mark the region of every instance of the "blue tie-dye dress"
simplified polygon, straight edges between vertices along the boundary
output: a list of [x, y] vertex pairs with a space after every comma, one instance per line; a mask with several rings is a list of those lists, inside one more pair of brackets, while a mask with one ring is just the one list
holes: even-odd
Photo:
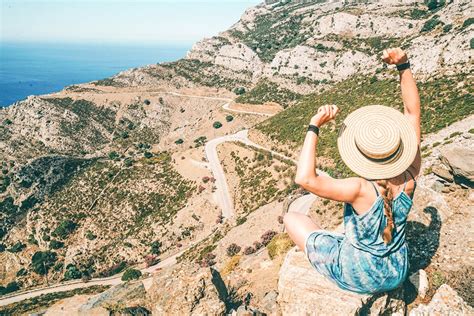
[[345, 234], [338, 234], [320, 230], [312, 232], [306, 239], [306, 253], [309, 260], [316, 270], [334, 282], [343, 289], [364, 294], [369, 294], [386, 291], [396, 288], [406, 279], [408, 268], [408, 252], [405, 240], [405, 229], [408, 214], [412, 206], [412, 200], [404, 191], [405, 187], [393, 200], [392, 209], [395, 226], [391, 243], [386, 245], [382, 238], [382, 233], [386, 223], [383, 199], [374, 184], [377, 196], [372, 206], [365, 214], [358, 215], [350, 204], [345, 204], [344, 211], [344, 218]]

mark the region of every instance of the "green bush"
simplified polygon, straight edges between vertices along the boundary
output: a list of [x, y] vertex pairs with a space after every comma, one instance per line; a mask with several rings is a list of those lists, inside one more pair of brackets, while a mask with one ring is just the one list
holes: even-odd
[[64, 279], [66, 280], [79, 279], [82, 277], [82, 272], [74, 265], [70, 264], [66, 267], [66, 271], [64, 275]]
[[120, 157], [120, 155], [115, 151], [113, 151], [108, 154], [109, 159], [114, 160], [118, 160]]
[[155, 241], [151, 243], [151, 251], [150, 249], [151, 254], [159, 255], [161, 253], [161, 249], [162, 243], [158, 241]]
[[233, 121], [234, 117], [231, 115], [227, 115], [226, 117], [226, 121], [229, 122]]
[[21, 269], [17, 271], [16, 276], [19, 277], [27, 275], [28, 272], [27, 271], [25, 268], [21, 268]]
[[47, 251], [38, 251], [33, 255], [31, 264], [33, 271], [37, 273], [37, 274], [44, 275], [48, 273], [49, 269], [53, 266], [57, 259], [57, 255], [55, 252]]
[[471, 38], [470, 43], [470, 48], [473, 49], [474, 49], [474, 38]]
[[17, 291], [20, 289], [19, 284], [15, 281], [8, 283], [6, 287], [0, 286], [0, 295], [3, 295]]
[[151, 152], [147, 151], [144, 153], [144, 157], [148, 159], [153, 157], [153, 154]]
[[462, 29], [464, 29], [473, 24], [474, 24], [474, 18], [469, 18], [465, 20], [462, 25]]
[[138, 279], [142, 276], [142, 274], [140, 270], [132, 269], [134, 268], [128, 268], [124, 273], [121, 278], [122, 281], [128, 281]]
[[226, 250], [227, 255], [230, 257], [237, 255], [240, 252], [241, 248], [240, 246], [234, 243], [233, 243], [229, 245]]
[[60, 241], [55, 240], [51, 240], [49, 244], [49, 247], [52, 249], [59, 249], [64, 247], [64, 243]]
[[88, 240], [92, 240], [96, 239], [97, 236], [94, 234], [89, 230], [85, 233], [87, 234], [85, 235]]
[[437, 26], [440, 24], [442, 24], [444, 23], [440, 21], [438, 16], [434, 16], [434, 17], [427, 21], [423, 26], [421, 30], [421, 32], [428, 32], [432, 30]]
[[443, 27], [443, 32], [446, 33], [447, 33], [452, 29], [453, 25], [452, 24], [448, 24], [444, 26]]
[[233, 90], [236, 95], [243, 95], [246, 91], [247, 90], [243, 87], [238, 87]]
[[70, 220], [65, 220], [60, 223], [60, 225], [52, 232], [52, 236], [56, 236], [62, 239], [66, 238], [76, 229], [78, 225], [74, 222]]
[[277, 84], [266, 79], [263, 79], [258, 82], [253, 89], [248, 92], [244, 95], [240, 96], [235, 101], [240, 103], [257, 104], [262, 104], [268, 102], [275, 102], [281, 105], [286, 108], [288, 104], [297, 100], [301, 98], [301, 95], [300, 95], [280, 86]]
[[25, 247], [26, 249], [26, 244], [25, 244], [21, 242], [17, 242], [17, 243], [13, 245], [13, 246], [8, 249], [8, 251], [12, 253], [16, 253], [21, 252]]
[[221, 123], [217, 121], [213, 123], [213, 127], [216, 129], [218, 129], [222, 127], [222, 123]]

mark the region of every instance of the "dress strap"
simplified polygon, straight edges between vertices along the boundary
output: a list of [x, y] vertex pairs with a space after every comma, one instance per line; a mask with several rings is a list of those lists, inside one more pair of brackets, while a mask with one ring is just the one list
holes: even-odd
[[[414, 182], [414, 189], [416, 189], [416, 181], [412, 173], [407, 169], [406, 171], [409, 173], [412, 178]], [[407, 183], [406, 178], [406, 174], [405, 177], [405, 182], [403, 190], [405, 189]]]
[[379, 196], [379, 192], [376, 186], [373, 181], [369, 181], [373, 186], [375, 190], [377, 197]]

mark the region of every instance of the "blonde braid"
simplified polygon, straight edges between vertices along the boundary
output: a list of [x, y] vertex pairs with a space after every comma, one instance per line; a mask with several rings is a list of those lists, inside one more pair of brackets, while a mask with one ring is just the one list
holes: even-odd
[[382, 195], [384, 203], [384, 212], [387, 222], [387, 224], [383, 231], [382, 237], [385, 244], [389, 244], [392, 239], [392, 234], [394, 227], [392, 208], [393, 193], [388, 186], [387, 180], [379, 180], [375, 182], [383, 189]]

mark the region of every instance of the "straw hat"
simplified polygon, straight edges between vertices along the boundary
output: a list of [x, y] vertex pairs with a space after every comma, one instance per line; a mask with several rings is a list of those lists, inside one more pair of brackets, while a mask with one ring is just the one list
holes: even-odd
[[415, 129], [409, 121], [406, 116], [397, 110], [386, 106], [378, 105], [372, 105], [360, 108], [348, 115], [344, 121], [338, 136], [338, 149], [342, 159], [350, 169], [360, 176], [369, 179], [388, 179], [401, 174], [411, 165], [414, 160], [417, 153], [418, 147]]

